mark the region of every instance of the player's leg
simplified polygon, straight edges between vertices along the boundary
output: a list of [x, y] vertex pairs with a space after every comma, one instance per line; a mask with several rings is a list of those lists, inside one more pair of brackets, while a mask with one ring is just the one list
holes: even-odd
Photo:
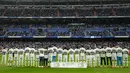
[[91, 55], [89, 61], [90, 67], [92, 67], [92, 57]]
[[79, 55], [77, 55], [77, 62], [79, 62]]
[[6, 54], [4, 60], [5, 62], [5, 66], [7, 62], [7, 55]]
[[104, 67], [106, 67], [106, 58], [105, 57], [103, 58], [104, 62]]
[[68, 55], [65, 55], [65, 62], [68, 62]]
[[126, 67], [128, 67], [128, 55], [126, 58]]
[[98, 66], [100, 66], [101, 62], [100, 64], [101, 60], [99, 56], [97, 58], [98, 62]]
[[119, 67], [119, 57], [117, 55], [117, 67]]
[[109, 57], [106, 57], [107, 63], [107, 67], [109, 64]]
[[119, 57], [120, 63], [121, 68], [123, 64], [122, 61], [122, 57]]
[[112, 68], [112, 57], [110, 57], [110, 64]]
[[69, 62], [71, 62], [71, 55], [69, 55]]

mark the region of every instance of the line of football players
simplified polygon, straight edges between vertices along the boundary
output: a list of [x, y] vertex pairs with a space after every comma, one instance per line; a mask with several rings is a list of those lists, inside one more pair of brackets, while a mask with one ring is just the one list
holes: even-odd
[[118, 46], [114, 47], [99, 48], [93, 49], [86, 49], [83, 47], [78, 48], [78, 47], [74, 49], [70, 48], [71, 49], [63, 48], [58, 48], [54, 46], [52, 47], [47, 48], [49, 49], [39, 48], [37, 51], [36, 49], [27, 47], [28, 48], [22, 49], [16, 49], [18, 48], [12, 49], [13, 48], [6, 50], [8, 49], [3, 49], [2, 52], [2, 58], [1, 63], [8, 66], [33, 66], [38, 67], [49, 66], [51, 62], [87, 62], [88, 67], [100, 67], [104, 66], [104, 67], [108, 66], [115, 67], [128, 67], [128, 49], [123, 49]]

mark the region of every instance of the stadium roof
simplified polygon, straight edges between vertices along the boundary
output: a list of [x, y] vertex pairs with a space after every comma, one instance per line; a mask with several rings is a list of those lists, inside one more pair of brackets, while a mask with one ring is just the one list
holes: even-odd
[[12, 1], [25, 2], [34, 2], [32, 1], [38, 2], [42, 1], [43, 2], [76, 2], [89, 1], [130, 1], [128, 0], [0, 0], [1, 1]]
[[86, 5], [91, 4], [120, 4], [124, 3], [122, 4], [126, 3], [124, 4], [130, 3], [130, 0], [0, 0], [0, 5], [4, 5], [2, 4], [6, 5], [4, 4], [9, 5], [7, 4], [11, 5], [15, 4], [13, 5], [17, 4], [26, 5], [30, 5], [32, 4], [35, 5], [33, 4], [38, 5], [51, 5], [49, 4], [54, 5], [83, 5], [84, 3], [84, 5], [88, 4]]

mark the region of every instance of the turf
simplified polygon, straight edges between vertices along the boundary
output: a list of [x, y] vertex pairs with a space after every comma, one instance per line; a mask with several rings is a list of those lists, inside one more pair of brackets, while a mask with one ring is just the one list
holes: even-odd
[[[130, 73], [130, 59], [129, 61], [129, 68], [89, 68], [81, 69], [83, 68], [76, 69], [78, 68], [73, 69], [75, 68], [68, 68], [70, 69], [65, 68], [67, 69], [63, 68], [42, 68], [28, 67], [8, 67], [0, 66], [0, 73]], [[1, 61], [1, 57], [0, 55], [0, 59]], [[128, 57], [130, 58], [130, 56]]]

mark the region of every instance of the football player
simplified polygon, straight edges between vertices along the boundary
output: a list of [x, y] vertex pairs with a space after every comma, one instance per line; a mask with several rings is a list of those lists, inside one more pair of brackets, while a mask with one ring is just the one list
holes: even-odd
[[36, 63], [35, 62], [37, 68], [38, 66], [39, 68], [39, 60], [40, 62], [39, 57], [39, 51], [37, 50], [35, 50], [36, 60], [35, 59]]
[[89, 49], [87, 49], [86, 52], [86, 61], [88, 66], [90, 66], [90, 53], [91, 53]]
[[111, 51], [112, 53], [112, 48], [111, 47], [107, 47], [106, 50], [106, 55], [107, 59], [106, 57], [107, 61], [107, 65], [109, 65], [109, 61], [111, 66], [112, 66], [112, 55]]
[[117, 67], [120, 67], [118, 66], [122, 67], [122, 54], [123, 52], [121, 47], [117, 46], [116, 45], [117, 51]]
[[48, 50], [49, 56], [48, 57], [49, 65], [50, 67], [50, 63], [54, 60], [52, 59], [53, 53], [54, 51], [52, 47], [49, 47]]
[[117, 63], [116, 64], [117, 56], [117, 51], [115, 47], [113, 47], [112, 50], [112, 67], [116, 67]]
[[19, 66], [23, 66], [24, 64], [24, 50], [23, 49], [19, 49]]
[[11, 48], [10, 50], [9, 48], [8, 55], [8, 64], [9, 62], [8, 66], [12, 66], [13, 64], [12, 65], [13, 59], [13, 51], [15, 51]]
[[78, 62], [79, 62], [79, 57], [80, 49], [78, 49], [78, 46], [75, 50], [75, 61]]
[[47, 67], [48, 67], [48, 50], [46, 48], [44, 51], [44, 66]]
[[25, 49], [25, 66], [30, 66], [30, 48], [28, 47], [26, 48]]
[[6, 65], [7, 59], [7, 49], [2, 49], [2, 61], [1, 59], [2, 62], [1, 63], [5, 65]]
[[54, 62], [56, 62], [57, 50], [58, 49], [55, 45], [51, 48], [53, 48], [53, 54], [52, 58]]
[[96, 67], [98, 65], [100, 68], [100, 49], [98, 48], [95, 49], [96, 55]]
[[30, 60], [31, 66], [34, 66], [35, 65], [34, 61], [35, 63], [35, 49], [34, 48], [30, 48]]
[[62, 62], [62, 58], [63, 50], [64, 49], [60, 48], [57, 50], [58, 54], [58, 62]]
[[20, 49], [16, 48], [14, 50], [14, 65], [17, 66], [18, 66], [19, 57], [18, 59], [19, 56], [18, 55], [19, 50]]
[[39, 67], [44, 67], [44, 50], [46, 49], [43, 48], [39, 48], [41, 49], [37, 49], [39, 50], [39, 55], [40, 53], [39, 58], [40, 60]]
[[123, 65], [124, 67], [128, 67], [128, 49], [126, 48], [124, 49], [123, 50]]
[[85, 48], [83, 48], [83, 45], [80, 49], [80, 60], [81, 62], [85, 61]]
[[71, 47], [69, 50], [69, 62], [74, 62], [74, 51]]
[[66, 47], [63, 51], [63, 62], [68, 62], [68, 51]]
[[[106, 58], [105, 60], [106, 54], [106, 49], [105, 49], [102, 47], [100, 55], [101, 61], [101, 68], [102, 66], [106, 67]], [[103, 63], [104, 63], [104, 64], [103, 65]]]
[[91, 49], [90, 54], [90, 65], [91, 67], [95, 67], [96, 65], [96, 61], [95, 63], [96, 59], [96, 55], [95, 57], [96, 53], [94, 49]]

